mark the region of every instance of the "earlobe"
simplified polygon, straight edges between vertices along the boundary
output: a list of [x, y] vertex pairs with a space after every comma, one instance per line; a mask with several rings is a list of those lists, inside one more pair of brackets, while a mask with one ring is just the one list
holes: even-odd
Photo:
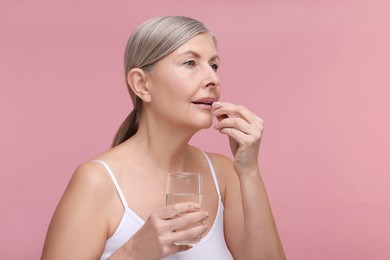
[[149, 102], [151, 101], [151, 97], [149, 89], [147, 83], [147, 77], [145, 73], [142, 69], [137, 68], [133, 68], [128, 72], [127, 77], [127, 82], [130, 87], [135, 94], [145, 102]]

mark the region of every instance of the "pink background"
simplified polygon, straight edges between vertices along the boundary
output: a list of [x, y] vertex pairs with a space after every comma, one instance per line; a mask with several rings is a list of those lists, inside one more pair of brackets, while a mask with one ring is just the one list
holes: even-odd
[[[27, 1], [1, 0], [0, 5], [0, 149], [1, 170], [0, 259], [39, 259], [48, 223], [73, 171], [77, 165], [108, 148], [115, 131], [132, 107], [123, 80], [122, 56], [126, 40], [135, 25], [152, 16], [172, 14], [191, 16], [201, 20], [217, 35], [222, 63], [220, 73], [223, 83], [223, 100], [245, 105], [265, 120], [266, 124], [261, 154], [263, 174], [288, 259], [390, 259], [390, 138], [390, 3], [385, 0], [253, 1], [132, 1]], [[204, 149], [231, 155], [226, 140], [212, 130], [205, 130], [192, 141]]]

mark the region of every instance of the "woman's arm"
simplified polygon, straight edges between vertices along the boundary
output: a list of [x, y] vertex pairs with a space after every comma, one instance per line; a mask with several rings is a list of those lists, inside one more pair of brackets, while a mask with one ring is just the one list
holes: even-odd
[[71, 179], [57, 207], [50, 223], [45, 242], [41, 259], [98, 259], [102, 253], [108, 233], [108, 210], [109, 201], [113, 196], [114, 189], [109, 184], [108, 175], [103, 173], [100, 167], [91, 163], [86, 163], [77, 169]]
[[261, 177], [258, 162], [258, 155], [263, 129], [263, 121], [259, 118], [243, 107], [224, 102], [214, 104], [214, 114], [219, 120], [216, 129], [229, 137], [230, 144], [234, 159], [233, 163], [227, 158], [223, 159], [223, 169], [226, 180], [225, 203], [225, 234], [228, 245], [236, 259], [286, 259], [274, 220], [265, 187]]

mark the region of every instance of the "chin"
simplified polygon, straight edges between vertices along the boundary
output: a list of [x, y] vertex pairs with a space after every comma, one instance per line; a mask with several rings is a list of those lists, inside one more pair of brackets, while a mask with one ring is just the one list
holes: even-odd
[[207, 129], [211, 127], [213, 122], [213, 121], [211, 118], [210, 120], [201, 122], [202, 121], [199, 121], [200, 125], [199, 126], [200, 129]]
[[197, 131], [203, 129], [207, 129], [211, 127], [213, 123], [213, 118], [210, 116], [207, 117], [203, 116], [202, 117], [198, 116], [199, 117], [194, 117], [189, 120], [191, 120], [191, 124], [190, 121], [188, 126], [189, 126], [192, 128], [196, 129]]

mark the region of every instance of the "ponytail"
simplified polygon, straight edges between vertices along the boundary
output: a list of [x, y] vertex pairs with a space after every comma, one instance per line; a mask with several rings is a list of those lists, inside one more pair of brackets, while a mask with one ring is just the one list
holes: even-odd
[[134, 108], [121, 125], [116, 133], [111, 147], [114, 147], [124, 142], [134, 135], [137, 132], [139, 124], [139, 118], [141, 113], [142, 101], [140, 98], [136, 98], [136, 104]]

